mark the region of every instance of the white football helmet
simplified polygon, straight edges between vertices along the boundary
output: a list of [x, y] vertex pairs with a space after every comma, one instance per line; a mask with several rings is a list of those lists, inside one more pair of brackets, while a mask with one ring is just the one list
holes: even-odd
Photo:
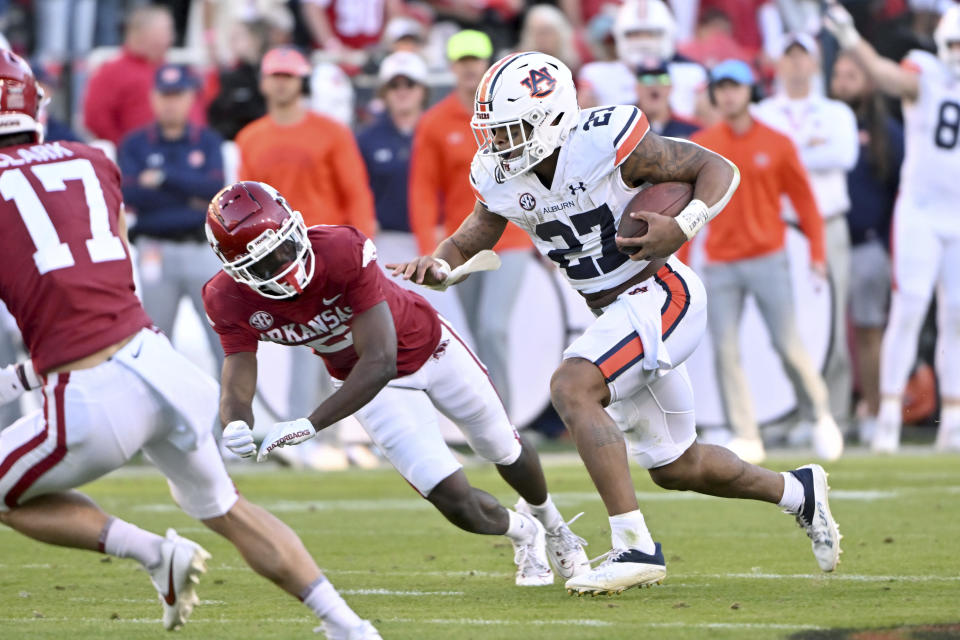
[[619, 7], [613, 27], [613, 33], [618, 58], [633, 69], [646, 60], [653, 59], [668, 61], [675, 56], [676, 22], [670, 10], [662, 0], [627, 0]]
[[934, 34], [938, 55], [941, 60], [955, 76], [960, 77], [960, 52], [956, 48], [951, 49], [950, 44], [960, 42], [960, 5], [953, 5], [941, 17]]
[[[497, 166], [502, 172], [502, 176], [494, 175], [497, 179], [509, 179], [524, 173], [548, 156], [561, 145], [579, 119], [579, 108], [572, 74], [568, 67], [555, 57], [539, 52], [521, 52], [511, 54], [494, 63], [485, 73], [476, 92], [475, 109], [471, 124], [481, 157], [497, 157]], [[494, 139], [499, 132], [506, 144], [494, 145]]]

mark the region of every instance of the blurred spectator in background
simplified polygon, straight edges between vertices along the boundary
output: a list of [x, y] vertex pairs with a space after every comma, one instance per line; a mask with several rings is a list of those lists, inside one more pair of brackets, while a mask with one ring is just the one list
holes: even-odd
[[93, 48], [97, 17], [97, 2], [93, 0], [37, 0], [32, 3], [36, 11], [34, 22], [36, 29], [36, 47], [34, 55], [44, 63], [64, 63], [84, 57]]
[[425, 41], [425, 34], [423, 25], [416, 19], [406, 16], [395, 16], [387, 24], [382, 35], [382, 43], [385, 49], [390, 53], [401, 51], [406, 51], [414, 53], [419, 53]]
[[68, 124], [50, 113], [50, 106], [53, 102], [59, 85], [59, 80], [50, 73], [44, 64], [33, 64], [32, 68], [36, 79], [44, 93], [44, 106], [40, 112], [40, 121], [44, 128], [44, 141], [81, 141], [80, 137], [72, 129]]
[[240, 131], [236, 138], [240, 156], [239, 179], [265, 181], [286, 195], [292, 207], [301, 211], [308, 226], [319, 224], [350, 224], [372, 238], [375, 228], [373, 204], [365, 170], [354, 136], [346, 127], [329, 118], [309, 111], [304, 101], [305, 79], [311, 71], [305, 57], [294, 48], [273, 48], [265, 55], [261, 64], [260, 89], [266, 101], [267, 113]]
[[[401, 51], [386, 57], [381, 64], [378, 76], [379, 86], [378, 94], [385, 104], [385, 111], [372, 123], [358, 134], [357, 141], [366, 166], [373, 195], [378, 226], [377, 245], [379, 262], [383, 265], [407, 260], [417, 252], [416, 241], [411, 231], [408, 209], [408, 190], [411, 152], [414, 130], [426, 107], [428, 97], [426, 64], [416, 53]], [[411, 285], [409, 281], [399, 279], [398, 284]]]
[[628, 66], [617, 57], [617, 48], [613, 33], [614, 24], [617, 12], [612, 6], [608, 5], [609, 9], [597, 14], [588, 25], [588, 38], [594, 50], [596, 59], [583, 65], [576, 76], [576, 82], [578, 93], [578, 102], [583, 109], [604, 104], [626, 104], [635, 99], [635, 79], [632, 75]]
[[355, 94], [353, 85], [349, 77], [340, 66], [332, 62], [319, 62], [313, 66], [309, 79], [310, 94], [309, 101], [309, 108], [314, 112], [328, 117], [347, 127], [352, 128], [355, 120]]
[[[831, 411], [836, 421], [843, 425], [851, 419], [852, 374], [847, 336], [847, 313], [850, 289], [850, 240], [846, 214], [851, 205], [847, 185], [847, 174], [855, 165], [859, 151], [857, 122], [852, 110], [842, 102], [826, 98], [815, 85], [820, 79], [820, 59], [818, 46], [813, 37], [803, 32], [788, 37], [777, 65], [777, 78], [781, 93], [761, 102], [755, 112], [756, 117], [791, 138], [809, 177], [819, 211], [824, 217], [826, 263], [833, 300], [830, 349], [823, 374], [829, 390]], [[791, 435], [795, 444], [804, 444], [810, 435], [797, 428]], [[788, 208], [787, 219], [796, 218]]]
[[302, 16], [315, 45], [329, 53], [350, 56], [350, 51], [360, 51], [378, 44], [385, 25], [395, 16], [402, 12], [403, 0], [300, 0]]
[[235, 22], [231, 40], [234, 63], [229, 67], [220, 70], [218, 77], [218, 92], [209, 105], [207, 113], [209, 122], [224, 138], [232, 140], [243, 127], [266, 114], [266, 103], [259, 89], [259, 62], [268, 49], [268, 22], [261, 20]]
[[[144, 307], [157, 326], [171, 339], [181, 297], [188, 297], [201, 319], [205, 317], [201, 295], [202, 287], [221, 267], [207, 245], [204, 227], [207, 204], [224, 185], [224, 178], [220, 136], [209, 127], [191, 124], [188, 117], [197, 96], [198, 81], [185, 66], [168, 64], [158, 68], [150, 98], [155, 121], [126, 135], [119, 148], [118, 163], [122, 173], [124, 202], [137, 214], [129, 235], [137, 248], [140, 286]], [[203, 322], [218, 377], [224, 356], [216, 334], [207, 322]]]
[[903, 126], [890, 114], [885, 98], [879, 94], [860, 62], [848, 53], [841, 53], [835, 62], [831, 82], [832, 94], [850, 106], [856, 115], [859, 131], [860, 152], [857, 163], [847, 176], [851, 206], [847, 216], [851, 242], [850, 314], [854, 332], [861, 404], [857, 411], [859, 440], [866, 444], [872, 440], [880, 404], [879, 379], [881, 345], [888, 312], [891, 284], [891, 265], [888, 239], [904, 150]]
[[680, 45], [679, 50], [682, 55], [709, 68], [726, 59], [738, 59], [747, 62], [753, 62], [754, 54], [739, 44], [733, 37], [732, 26], [729, 16], [721, 10], [713, 9], [701, 12], [693, 39]]
[[647, 117], [652, 130], [662, 136], [674, 137], [688, 139], [699, 129], [698, 125], [692, 121], [677, 117], [672, 112], [669, 100], [672, 90], [672, 82], [666, 65], [660, 61], [651, 60], [637, 69], [636, 104]]
[[[470, 124], [477, 87], [489, 64], [493, 51], [491, 41], [483, 32], [464, 29], [449, 39], [447, 51], [456, 80], [453, 92], [429, 110], [422, 118], [414, 136], [409, 203], [412, 229], [417, 238], [419, 255], [429, 255], [436, 248], [439, 238], [451, 235], [474, 209], [476, 196], [469, 181], [470, 167], [477, 147]], [[480, 359], [488, 367], [490, 375], [509, 412], [510, 406], [508, 368], [509, 341], [507, 329], [523, 275], [532, 258], [530, 240], [520, 227], [509, 224], [495, 248], [502, 260], [502, 267], [495, 271], [474, 274], [456, 289]]]
[[[107, 140], [117, 145], [128, 132], [145, 125], [153, 120], [150, 96], [157, 68], [161, 65], [174, 37], [172, 16], [167, 8], [156, 5], [135, 8], [127, 16], [124, 47], [119, 57], [100, 66], [93, 74], [88, 85], [83, 109], [85, 126], [94, 137]], [[196, 100], [191, 116], [191, 122], [204, 123], [203, 105]]]
[[830, 413], [827, 388], [805, 349], [796, 326], [792, 283], [785, 245], [786, 225], [781, 216], [781, 195], [787, 195], [797, 211], [800, 227], [809, 240], [811, 264], [818, 277], [826, 277], [823, 223], [806, 174], [791, 139], [751, 117], [749, 108], [756, 79], [749, 65], [736, 59], [722, 62], [711, 71], [710, 96], [723, 120], [693, 136], [693, 141], [730, 159], [741, 171], [741, 185], [728, 204], [728, 212], [710, 221], [704, 247], [706, 260], [702, 276], [712, 298], [708, 310], [708, 326], [713, 343], [718, 384], [727, 421], [735, 436], [727, 446], [745, 460], [756, 464], [766, 458], [739, 353], [741, 319], [747, 295], [753, 296], [769, 332], [769, 337], [794, 388], [802, 418], [816, 420], [813, 441], [816, 455], [832, 461], [840, 456], [843, 448], [842, 436]]
[[[236, 137], [240, 158], [239, 179], [266, 182], [285, 195], [292, 207], [301, 212], [308, 227], [319, 224], [345, 224], [354, 226], [370, 238], [374, 237], [375, 227], [373, 200], [364, 164], [352, 132], [337, 121], [309, 110], [304, 99], [307, 78], [312, 70], [306, 59], [297, 49], [282, 47], [269, 50], [260, 64], [260, 88], [267, 104], [267, 114], [242, 129]], [[308, 346], [291, 349], [291, 375], [288, 390], [288, 410], [291, 415], [309, 415], [322, 400], [333, 392], [332, 384], [320, 358], [316, 358]], [[332, 427], [322, 430], [313, 446], [291, 449], [289, 462], [321, 470], [344, 469], [350, 462], [339, 442], [339, 428]], [[362, 464], [376, 464], [364, 450], [364, 457], [357, 460]]]
[[546, 4], [539, 4], [530, 8], [525, 15], [517, 51], [537, 51], [551, 55], [561, 60], [576, 74], [581, 65], [581, 59], [574, 36], [574, 31], [569, 21], [560, 9]]
[[732, 37], [753, 56], [760, 52], [763, 42], [758, 17], [760, 11], [763, 6], [769, 3], [769, 0], [700, 0], [700, 16], [714, 10], [721, 12], [728, 17], [732, 26]]

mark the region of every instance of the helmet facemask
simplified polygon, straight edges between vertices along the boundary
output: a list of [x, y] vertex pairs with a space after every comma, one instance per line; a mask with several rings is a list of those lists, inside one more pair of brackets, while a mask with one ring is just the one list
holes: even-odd
[[294, 210], [278, 229], [268, 229], [247, 245], [248, 252], [231, 262], [220, 252], [208, 226], [208, 238], [223, 263], [223, 270], [236, 281], [249, 286], [262, 296], [273, 299], [287, 299], [299, 295], [310, 282], [314, 272], [315, 262], [306, 227], [299, 212]]
[[[541, 161], [553, 152], [555, 145], [548, 145], [541, 134], [542, 126], [537, 126], [547, 117], [541, 108], [535, 108], [517, 118], [503, 121], [483, 122], [473, 121], [472, 127], [481, 155], [497, 156], [500, 168], [507, 179], [523, 174]], [[506, 145], [495, 146], [495, 140], [506, 140]]]

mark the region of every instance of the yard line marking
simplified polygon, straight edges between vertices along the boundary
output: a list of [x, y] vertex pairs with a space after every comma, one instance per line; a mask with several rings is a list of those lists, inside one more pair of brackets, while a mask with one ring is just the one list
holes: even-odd
[[[330, 511], [361, 512], [400, 511], [431, 511], [434, 507], [428, 502], [418, 497], [400, 498], [306, 500], [277, 500], [258, 503], [262, 507], [277, 513], [296, 513]], [[960, 493], [960, 485], [939, 485], [941, 486], [907, 487], [891, 490], [857, 490], [835, 489], [830, 492], [831, 499], [844, 501], [867, 502], [903, 498], [921, 493], [927, 495], [934, 493]], [[714, 500], [711, 496], [688, 492], [644, 491], [635, 493], [640, 503]], [[599, 496], [593, 492], [559, 492], [552, 495], [556, 504], [565, 505], [586, 502], [599, 502]], [[158, 513], [181, 512], [174, 503], [139, 503], [131, 506], [132, 510]]]
[[379, 588], [369, 588], [365, 589], [337, 589], [341, 595], [378, 595], [401, 596], [412, 596], [416, 597], [425, 596], [462, 596], [466, 593], [459, 591], [429, 591], [407, 590], [395, 590]]
[[960, 581], [960, 576], [910, 575], [872, 575], [835, 573], [801, 574], [751, 573], [735, 573], [705, 574], [674, 574], [670, 576], [677, 579], [688, 578], [741, 579], [819, 579], [830, 581], [879, 582], [953, 582]]
[[471, 626], [525, 625], [547, 626], [549, 625], [603, 627], [615, 626], [617, 623], [602, 620], [588, 619], [564, 619], [530, 620], [480, 619], [467, 618], [451, 619], [436, 618], [432, 619], [402, 618], [387, 618], [383, 622], [411, 624], [425, 624]]

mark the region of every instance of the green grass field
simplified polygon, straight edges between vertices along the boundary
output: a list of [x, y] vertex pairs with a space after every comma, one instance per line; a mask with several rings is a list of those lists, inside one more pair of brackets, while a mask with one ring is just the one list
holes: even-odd
[[[469, 535], [453, 528], [392, 471], [321, 473], [260, 470], [236, 474], [237, 485], [248, 498], [271, 509], [294, 527], [356, 611], [374, 621], [386, 639], [603, 638], [853, 638], [851, 630], [930, 624], [940, 628], [855, 637], [960, 638], [960, 459], [923, 455], [876, 459], [856, 455], [830, 466], [833, 510], [844, 534], [842, 563], [834, 575], [821, 575], [802, 531], [774, 506], [662, 491], [636, 468], [635, 480], [647, 521], [668, 558], [668, 577], [663, 585], [610, 598], [570, 598], [559, 581], [552, 587], [521, 589], [513, 585], [511, 548], [504, 538]], [[0, 638], [168, 638], [159, 623], [160, 607], [146, 575], [131, 561], [111, 560], [96, 554], [48, 547], [0, 528]], [[107, 510], [160, 533], [169, 525], [204, 545], [214, 555], [199, 591], [201, 602], [180, 638], [307, 638], [316, 621], [302, 606], [252, 573], [232, 548], [175, 509], [161, 477], [143, 467], [123, 471], [86, 488]], [[608, 550], [609, 536], [603, 510], [581, 465], [561, 455], [546, 465], [554, 499], [567, 517], [586, 511], [573, 528], [590, 542], [591, 557]], [[489, 466], [468, 469], [472, 481], [506, 501], [514, 498]], [[803, 461], [776, 457], [769, 466], [783, 470]]]

